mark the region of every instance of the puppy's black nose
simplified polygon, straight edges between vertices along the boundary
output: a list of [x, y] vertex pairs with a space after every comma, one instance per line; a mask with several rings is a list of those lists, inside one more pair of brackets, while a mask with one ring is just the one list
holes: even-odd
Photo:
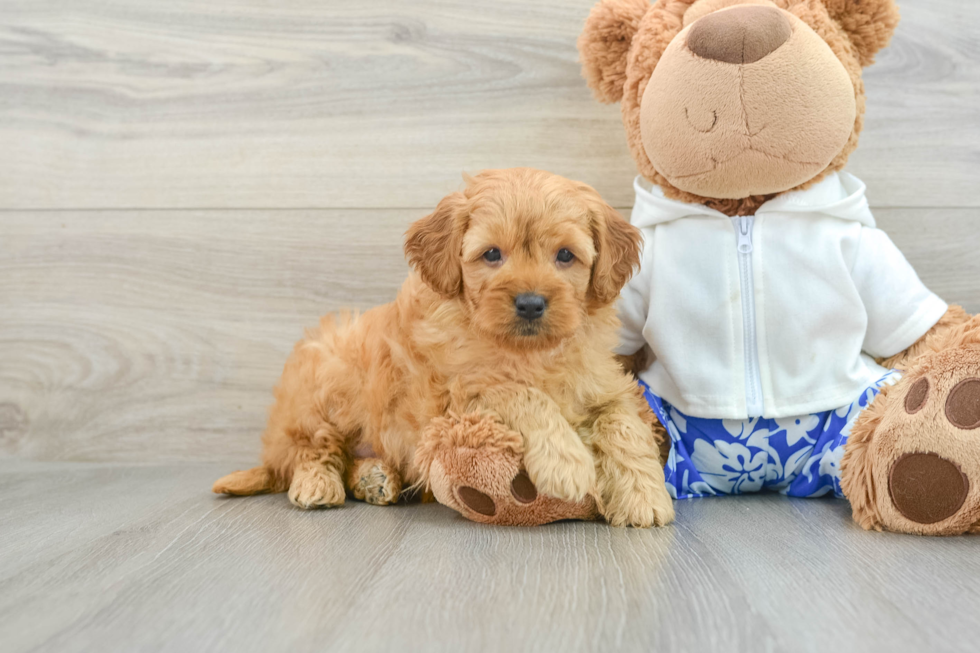
[[517, 315], [524, 319], [531, 320], [535, 320], [539, 318], [544, 314], [547, 304], [545, 298], [540, 295], [533, 293], [522, 293], [515, 298], [514, 302]]

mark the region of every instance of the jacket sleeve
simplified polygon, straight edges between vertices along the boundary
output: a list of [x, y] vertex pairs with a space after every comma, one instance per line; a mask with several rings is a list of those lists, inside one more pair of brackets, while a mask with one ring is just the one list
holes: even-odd
[[877, 228], [863, 227], [852, 271], [852, 276], [867, 312], [868, 322], [863, 348], [868, 353], [877, 358], [890, 357], [908, 348], [924, 335], [947, 312], [947, 304], [926, 288], [904, 256], [885, 233]]
[[[648, 252], [652, 252], [653, 247], [647, 247], [645, 242], [640, 267], [622, 290], [617, 305], [618, 316], [621, 322], [620, 338], [615, 353], [623, 355], [632, 355], [641, 349], [645, 343], [643, 332], [649, 310], [650, 288], [650, 282], [649, 275], [652, 270], [652, 265], [647, 260]], [[645, 241], [649, 234], [643, 233]]]

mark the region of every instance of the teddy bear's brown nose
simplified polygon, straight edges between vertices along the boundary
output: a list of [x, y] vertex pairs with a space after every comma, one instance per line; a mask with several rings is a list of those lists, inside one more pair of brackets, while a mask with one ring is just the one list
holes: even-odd
[[702, 58], [736, 64], [749, 64], [759, 60], [776, 50], [791, 37], [792, 30], [789, 20], [777, 8], [757, 5], [744, 5], [715, 12], [697, 20], [688, 33], [686, 44], [691, 51]]

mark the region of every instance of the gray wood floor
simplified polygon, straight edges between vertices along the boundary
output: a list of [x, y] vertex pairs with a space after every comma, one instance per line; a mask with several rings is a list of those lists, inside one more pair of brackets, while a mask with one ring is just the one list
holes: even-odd
[[654, 531], [615, 529], [596, 523], [564, 523], [533, 529], [487, 527], [468, 522], [436, 504], [377, 508], [359, 503], [328, 511], [306, 512], [290, 508], [283, 495], [238, 499], [213, 498], [201, 490], [225, 468], [219, 465], [119, 465], [64, 463], [2, 464], [0, 518], [0, 641], [5, 651], [274, 651], [278, 650], [589, 651], [975, 651], [980, 625], [980, 561], [973, 538], [933, 539], [866, 533], [851, 522], [844, 501], [792, 500], [774, 495], [680, 502], [676, 526]]
[[[579, 75], [574, 41], [593, 0], [434, 0], [353, 2], [336, 0], [0, 0], [0, 652], [91, 650], [446, 650], [871, 651], [970, 650], [980, 641], [980, 539], [927, 539], [864, 533], [851, 523], [843, 501], [789, 501], [775, 496], [681, 502], [676, 525], [649, 533], [573, 522], [536, 529], [494, 529], [466, 522], [438, 505], [375, 508], [356, 503], [335, 511], [302, 513], [278, 496], [226, 501], [208, 493], [214, 477], [254, 461], [272, 386], [293, 343], [323, 313], [343, 307], [365, 308], [392, 299], [405, 274], [400, 235], [460, 182], [461, 171], [529, 164], [587, 181], [628, 214], [634, 166], [627, 152], [618, 108], [595, 104]], [[891, 46], [867, 72], [868, 124], [848, 170], [866, 180], [875, 214], [927, 283], [948, 300], [980, 313], [980, 112], [980, 4], [958, 0], [902, 0], [903, 21]]]

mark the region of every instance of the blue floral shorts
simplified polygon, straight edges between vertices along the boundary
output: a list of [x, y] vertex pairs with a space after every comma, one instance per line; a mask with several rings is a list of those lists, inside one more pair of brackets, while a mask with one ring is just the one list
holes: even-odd
[[766, 489], [797, 497], [816, 497], [832, 492], [838, 497], [843, 497], [840, 486], [840, 463], [851, 428], [863, 410], [869, 406], [882, 387], [896, 383], [902, 374], [893, 369], [867, 389], [852, 403], [837, 409], [798, 417], [780, 418], [751, 418], [743, 420], [704, 419], [687, 416], [656, 395], [641, 381], [646, 399], [671, 437], [672, 446], [665, 469], [668, 490], [673, 498], [681, 498], [748, 493]]

